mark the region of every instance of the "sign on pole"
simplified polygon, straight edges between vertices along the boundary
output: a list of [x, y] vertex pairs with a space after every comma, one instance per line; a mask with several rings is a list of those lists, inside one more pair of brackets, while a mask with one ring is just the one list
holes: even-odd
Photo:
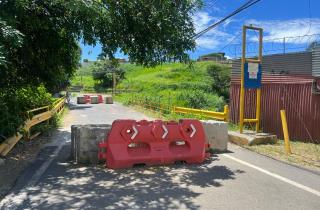
[[244, 66], [244, 88], [248, 89], [253, 88], [261, 88], [261, 75], [262, 73], [261, 68], [261, 64], [257, 63], [251, 63], [246, 62]]

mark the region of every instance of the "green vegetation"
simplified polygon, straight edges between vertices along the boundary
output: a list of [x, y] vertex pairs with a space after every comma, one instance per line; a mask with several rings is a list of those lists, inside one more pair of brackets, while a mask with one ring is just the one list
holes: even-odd
[[288, 155], [285, 154], [284, 141], [280, 139], [277, 144], [258, 145], [252, 146], [246, 146], [247, 149], [251, 150], [264, 155], [277, 159], [296, 165], [305, 167], [313, 169], [320, 171], [320, 144], [307, 143], [295, 141], [291, 141], [291, 149], [294, 154]]
[[219, 53], [211, 53], [200, 56], [203, 57], [217, 57], [224, 58], [225, 54], [226, 53], [221, 53], [223, 52]]
[[116, 72], [116, 82], [120, 81], [124, 76], [124, 71], [117, 63], [113, 63], [108, 60], [100, 60], [93, 62], [84, 62], [82, 66], [76, 71], [76, 73], [71, 82], [72, 85], [79, 86], [84, 86], [83, 92], [95, 92], [97, 93], [106, 92], [112, 88], [113, 84], [113, 77], [112, 72]]
[[[0, 136], [10, 135], [23, 125], [26, 110], [49, 104], [48, 101], [52, 99], [50, 94], [66, 89], [79, 66], [80, 54], [79, 42], [91, 45], [102, 44], [103, 56], [113, 60], [114, 55], [119, 49], [129, 56], [130, 60], [136, 63], [151, 66], [171, 59], [185, 61], [189, 60], [186, 51], [194, 49], [196, 43], [192, 38], [195, 34], [191, 16], [201, 4], [201, 0], [191, 1], [187, 0], [177, 1], [164, 0], [150, 3], [149, 0], [134, 1], [128, 0], [117, 1], [61, 0], [0, 0], [0, 114]], [[89, 76], [81, 80], [95, 85], [91, 74], [79, 76]], [[104, 86], [110, 78], [105, 73], [106, 78], [100, 79], [98, 84]]]
[[0, 114], [0, 134], [7, 137], [12, 135], [17, 132], [19, 128], [24, 122], [28, 117], [26, 113], [28, 110], [44, 106], [50, 105], [54, 100], [43, 85], [37, 87], [29, 86], [18, 88], [12, 87], [14, 88], [0, 88], [0, 105], [1, 109]]
[[[159, 65], [152, 68], [147, 68], [129, 64], [125, 64], [121, 67], [125, 69], [125, 79], [118, 84], [117, 88], [127, 90], [127, 93], [119, 94], [116, 99], [126, 104], [145, 103], [156, 103], [163, 107], [180, 106], [192, 108], [207, 109], [217, 111], [222, 111], [228, 97], [224, 97], [220, 95], [220, 90], [214, 89], [214, 84], [217, 82], [215, 77], [212, 77], [212, 72], [216, 70], [218, 75], [229, 71], [229, 67], [209, 62], [197, 62], [190, 66], [179, 63], [174, 63]], [[226, 83], [229, 83], [228, 79], [224, 78]], [[224, 83], [222, 88], [226, 87]]]

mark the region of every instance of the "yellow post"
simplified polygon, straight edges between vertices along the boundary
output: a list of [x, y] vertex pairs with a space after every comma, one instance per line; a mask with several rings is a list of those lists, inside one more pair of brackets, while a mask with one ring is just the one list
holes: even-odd
[[256, 102], [256, 120], [257, 118], [256, 127], [256, 131], [258, 134], [260, 127], [260, 116], [261, 110], [260, 112], [261, 106], [261, 90], [260, 88], [256, 90], [257, 97]]
[[[256, 120], [257, 118], [256, 126], [256, 132], [258, 133], [260, 128], [260, 124], [261, 110], [261, 90], [259, 87], [256, 91]], [[261, 65], [262, 59], [262, 45], [263, 33], [263, 29], [259, 28], [259, 54], [258, 56], [259, 62]]]
[[227, 105], [225, 105], [224, 108], [225, 122], [229, 122], [229, 106]]
[[[240, 94], [239, 123], [240, 133], [243, 133], [243, 128], [244, 122], [248, 122], [251, 121], [256, 123], [256, 132], [259, 132], [260, 128], [261, 108], [261, 89], [259, 88], [257, 89], [256, 94], [256, 117], [253, 119], [245, 119], [244, 115], [245, 109], [245, 98], [244, 77], [244, 69], [245, 63], [256, 63], [261, 64], [262, 60], [262, 48], [263, 30], [262, 28], [258, 28], [251, 25], [249, 26], [245, 26], [244, 24], [243, 28], [242, 47], [241, 72], [241, 81]], [[249, 29], [259, 31], [259, 46], [258, 59], [247, 59], [246, 56], [246, 33], [247, 29]]]
[[288, 129], [286, 117], [285, 110], [282, 110], [280, 111], [282, 124], [284, 137], [285, 145], [285, 150], [286, 154], [292, 154], [290, 144]]
[[244, 97], [245, 92], [244, 87], [244, 69], [246, 53], [246, 26], [243, 26], [242, 43], [242, 51], [241, 68], [241, 79], [240, 96], [240, 108], [239, 123], [240, 133], [243, 133], [244, 114], [244, 102], [245, 104]]

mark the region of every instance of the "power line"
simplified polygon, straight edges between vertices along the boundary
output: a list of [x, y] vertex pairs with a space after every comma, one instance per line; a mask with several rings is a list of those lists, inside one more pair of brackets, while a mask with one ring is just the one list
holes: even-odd
[[227, 20], [228, 19], [233, 16], [248, 8], [262, 0], [249, 0], [244, 4], [233, 12], [225, 17], [219, 21], [211, 25], [205, 29], [196, 34], [196, 35], [192, 38], [197, 39], [210, 30], [216, 27]]
[[241, 31], [239, 32], [234, 36], [230, 42], [229, 42], [223, 47], [218, 51], [220, 52], [224, 50], [224, 49], [230, 45], [231, 45], [232, 41], [233, 43], [235, 39], [240, 35]]
[[218, 0], [214, 0], [212, 1], [207, 1], [209, 2], [205, 5], [209, 8], [206, 9], [213, 9], [211, 8], [216, 7], [216, 4]]

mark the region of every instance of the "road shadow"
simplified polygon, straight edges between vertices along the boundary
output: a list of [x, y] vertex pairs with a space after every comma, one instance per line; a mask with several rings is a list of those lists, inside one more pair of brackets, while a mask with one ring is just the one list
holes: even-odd
[[245, 172], [239, 170], [233, 171], [227, 167], [218, 163], [219, 157], [214, 154], [211, 159], [200, 165], [180, 165], [149, 167], [143, 167], [121, 170], [115, 170], [105, 169], [103, 165], [95, 166], [76, 166], [67, 160], [70, 152], [70, 144], [66, 144], [60, 153], [58, 158], [49, 168], [38, 184], [30, 193], [23, 206], [38, 209], [67, 209], [71, 208], [92, 209], [178, 209], [198, 209], [200, 206], [193, 201], [202, 194], [194, 188], [221, 187], [224, 180], [231, 180], [235, 179], [237, 174]]
[[71, 110], [75, 110], [88, 109], [93, 107], [90, 105], [82, 105], [72, 104], [68, 104], [69, 109]]

